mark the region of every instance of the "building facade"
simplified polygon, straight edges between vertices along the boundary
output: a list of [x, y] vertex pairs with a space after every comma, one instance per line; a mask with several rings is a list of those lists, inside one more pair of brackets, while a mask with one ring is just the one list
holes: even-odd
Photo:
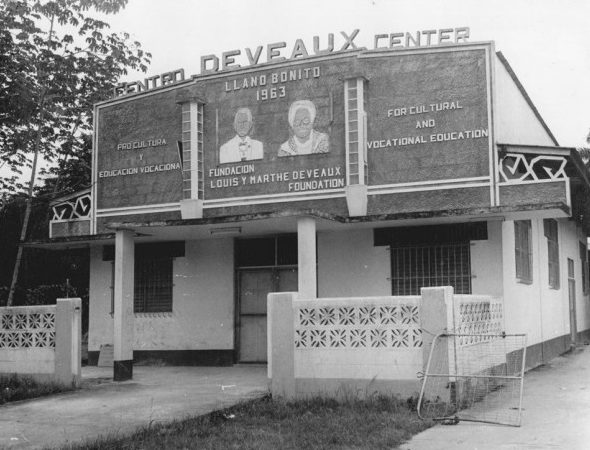
[[529, 367], [564, 351], [590, 329], [589, 282], [583, 204], [590, 186], [589, 174], [574, 149], [560, 147], [501, 53], [496, 53], [492, 42], [394, 49], [353, 49], [315, 55], [299, 54], [288, 60], [206, 73], [150, 90], [140, 90], [96, 105], [92, 189], [55, 204], [49, 246], [90, 246], [90, 301], [89, 352], [91, 363], [96, 363], [101, 346], [115, 344], [115, 370], [124, 373], [133, 358], [157, 358], [184, 364], [226, 364], [267, 361], [267, 293], [297, 290], [301, 298], [419, 295], [421, 287], [451, 285], [457, 294], [491, 295], [503, 298], [506, 331], [529, 334]]

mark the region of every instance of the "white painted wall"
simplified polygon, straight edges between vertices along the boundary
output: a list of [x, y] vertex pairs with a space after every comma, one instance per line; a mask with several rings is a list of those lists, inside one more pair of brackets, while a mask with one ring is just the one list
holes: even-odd
[[81, 355], [80, 350], [81, 328], [81, 301], [78, 297], [69, 299], [57, 299], [57, 305], [4, 307], [0, 308], [0, 338], [8, 345], [0, 349], [0, 375], [17, 374], [26, 375], [43, 382], [50, 380], [69, 386], [78, 386], [81, 374]]
[[[318, 285], [319, 297], [374, 296], [391, 295], [391, 270], [390, 253], [387, 246], [373, 246], [373, 229], [342, 232], [318, 233]], [[472, 278], [472, 294], [477, 295], [485, 295], [502, 296], [502, 221], [489, 221], [488, 226], [488, 240], [472, 242], [471, 249]]]
[[497, 57], [495, 63], [495, 80], [496, 100], [494, 106], [495, 139], [497, 143], [510, 144], [547, 145], [551, 146], [555, 145], [535, 115], [503, 64]]
[[507, 219], [502, 225], [504, 292], [504, 301], [506, 328], [507, 333], [519, 333], [524, 332], [528, 334], [528, 346], [569, 334], [569, 307], [567, 273], [567, 258], [572, 258], [575, 264], [576, 292], [578, 315], [578, 332], [590, 328], [590, 309], [588, 305], [588, 297], [582, 294], [582, 274], [578, 243], [583, 240], [583, 235], [574, 222], [564, 219], [558, 219], [560, 262], [560, 289], [551, 289], [548, 284], [548, 256], [547, 241], [543, 229], [543, 219], [531, 217], [532, 227], [533, 262], [533, 280], [531, 284], [518, 283], [515, 275], [514, 222]]
[[[567, 258], [573, 259], [575, 272], [576, 294], [576, 320], [578, 332], [590, 329], [590, 296], [583, 293], [582, 276], [582, 264], [580, 258], [579, 243], [586, 243], [586, 238], [580, 227], [576, 226], [575, 222], [567, 220], [561, 220], [560, 225], [563, 235], [568, 236], [564, 241], [563, 250], [559, 250], [564, 252], [562, 257], [564, 262], [563, 267], [561, 267], [564, 302], [569, 306], [569, 301], [567, 287]], [[569, 315], [566, 319], [568, 333], [569, 331]], [[569, 314], [569, 310], [566, 310], [566, 314]]]
[[472, 291], [472, 295], [481, 295], [502, 296], [502, 223], [501, 221], [488, 221], [488, 239], [480, 241], [472, 241], [470, 249], [471, 253]]
[[373, 229], [365, 229], [343, 232], [319, 232], [317, 236], [318, 258], [318, 297], [383, 296], [391, 295], [390, 268], [390, 254], [387, 246], [373, 246]]
[[49, 349], [43, 348], [32, 348], [28, 349], [20, 348], [18, 349], [2, 349], [0, 352], [0, 374], [4, 375], [17, 373], [20, 374], [53, 374], [55, 369], [55, 351], [53, 348]]
[[[134, 350], [207, 350], [234, 349], [234, 288], [233, 241], [229, 238], [197, 241], [185, 241], [185, 257], [175, 258], [173, 266], [174, 281], [173, 294], [173, 313], [135, 314], [134, 327]], [[101, 344], [111, 344], [113, 340], [113, 320], [110, 314], [111, 262], [102, 262], [102, 248], [98, 247], [91, 250], [89, 351], [99, 351]]]

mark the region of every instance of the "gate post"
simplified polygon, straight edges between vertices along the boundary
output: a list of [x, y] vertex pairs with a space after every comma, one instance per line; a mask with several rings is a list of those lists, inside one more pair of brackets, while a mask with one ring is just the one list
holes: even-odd
[[271, 393], [274, 398], [281, 397], [288, 400], [295, 398], [294, 353], [294, 329], [293, 302], [297, 297], [297, 293], [291, 292], [287, 293], [270, 293], [267, 298], [268, 330], [268, 375], [270, 379]]
[[81, 298], [73, 298], [71, 299], [57, 299], [56, 305], [55, 328], [55, 379], [66, 386], [79, 387], [81, 376]]
[[426, 368], [428, 358], [433, 341], [435, 336], [445, 331], [449, 332], [453, 332], [454, 328], [454, 315], [453, 302], [454, 291], [453, 287], [448, 286], [446, 287], [430, 287], [421, 289], [421, 327], [423, 331], [423, 367]]
[[443, 389], [437, 392], [430, 393], [454, 404], [456, 390], [455, 363], [455, 341], [443, 338], [440, 345], [433, 349], [435, 335], [445, 332], [454, 333], [454, 308], [453, 304], [454, 292], [452, 287], [421, 288], [421, 327], [423, 331], [423, 370], [426, 375], [429, 357], [432, 350], [432, 361], [436, 362], [437, 369], [447, 371], [449, 375], [450, 389]]

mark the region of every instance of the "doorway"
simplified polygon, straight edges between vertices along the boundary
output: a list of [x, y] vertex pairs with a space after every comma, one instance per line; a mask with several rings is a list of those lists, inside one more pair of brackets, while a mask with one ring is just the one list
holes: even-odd
[[297, 291], [298, 287], [297, 268], [297, 235], [282, 235], [268, 238], [245, 239], [236, 241], [236, 279], [237, 285], [236, 312], [236, 338], [237, 360], [241, 363], [267, 363], [267, 295], [271, 292], [280, 292]]

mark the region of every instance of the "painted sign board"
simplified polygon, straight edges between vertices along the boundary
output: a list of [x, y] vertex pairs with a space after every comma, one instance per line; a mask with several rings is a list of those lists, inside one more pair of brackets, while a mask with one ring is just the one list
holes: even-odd
[[487, 66], [485, 50], [455, 51], [407, 54], [403, 56], [366, 58], [367, 76], [370, 80], [369, 85], [367, 146], [369, 174], [369, 185], [380, 185], [478, 177], [489, 175], [489, 144]]
[[169, 93], [158, 93], [151, 96], [114, 104], [100, 109], [98, 115], [95, 142], [94, 162], [96, 189], [96, 205], [98, 209], [120, 208], [177, 202], [181, 199], [182, 179], [177, 143], [181, 132], [180, 109]]
[[98, 210], [178, 203], [182, 196], [183, 162], [182, 157], [182, 102], [199, 101], [203, 108], [203, 200], [223, 206], [223, 201], [267, 199], [267, 203], [278, 197], [295, 196], [303, 200], [306, 194], [343, 193], [346, 181], [346, 110], [344, 89], [345, 79], [365, 79], [365, 96], [368, 187], [407, 185], [463, 179], [483, 179], [490, 176], [490, 131], [489, 52], [486, 46], [450, 46], [445, 48], [398, 51], [364, 51], [344, 53], [198, 77], [191, 82], [107, 103], [97, 108], [97, 133], [95, 145], [95, 178]]
[[264, 70], [228, 77], [208, 83], [205, 89], [204, 155], [205, 165], [205, 199], [215, 199], [343, 189], [345, 182], [344, 127], [344, 105], [341, 75], [351, 60], [309, 63], [272, 70]]

